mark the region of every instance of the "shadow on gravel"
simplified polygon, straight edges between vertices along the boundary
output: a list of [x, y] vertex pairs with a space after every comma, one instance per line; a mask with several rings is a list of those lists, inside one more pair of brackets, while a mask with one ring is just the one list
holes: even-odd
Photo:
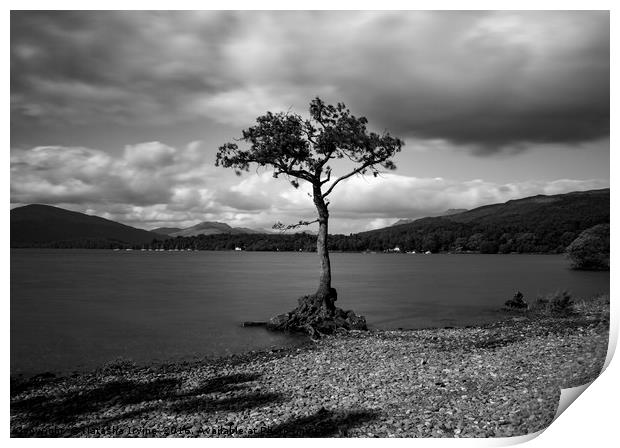
[[207, 380], [197, 387], [184, 395], [188, 396], [192, 396], [217, 392], [225, 392], [238, 389], [244, 386], [240, 384], [257, 380], [261, 375], [254, 373], [242, 373], [240, 374], [236, 374], [217, 377]]
[[53, 383], [58, 381], [56, 375], [50, 372], [39, 374], [27, 379], [20, 377], [11, 377], [10, 382], [10, 390], [11, 396], [16, 395], [29, 390], [33, 388], [40, 387], [44, 386], [44, 385]]
[[174, 413], [183, 413], [214, 412], [223, 410], [228, 411], [237, 411], [265, 405], [271, 403], [284, 401], [284, 395], [276, 393], [251, 393], [220, 399], [216, 399], [204, 397], [195, 397], [188, 399], [174, 402], [167, 408]]
[[156, 380], [146, 383], [123, 380], [108, 382], [99, 387], [88, 390], [81, 390], [67, 394], [60, 398], [53, 396], [36, 396], [28, 399], [17, 401], [11, 403], [11, 411], [23, 412], [29, 414], [30, 418], [39, 423], [65, 423], [73, 421], [76, 416], [88, 413], [99, 412], [116, 405], [129, 405], [172, 397], [179, 384], [178, 380], [165, 378]]
[[508, 345], [520, 342], [525, 340], [525, 337], [516, 335], [504, 335], [497, 333], [495, 334], [491, 334], [481, 339], [476, 341], [472, 341], [470, 348], [491, 350], [504, 347]]
[[[11, 402], [12, 428], [12, 434], [24, 436], [38, 436], [32, 429], [51, 424], [62, 425], [65, 430], [62, 436], [74, 434], [90, 427], [99, 427], [131, 418], [138, 418], [148, 413], [154, 412], [181, 413], [185, 414], [247, 409], [278, 401], [283, 401], [285, 396], [275, 393], [262, 393], [247, 390], [247, 383], [258, 379], [261, 375], [254, 373], [242, 373], [211, 378], [190, 391], [181, 391], [182, 381], [172, 378], [161, 378], [146, 382], [119, 380], [108, 382], [91, 389], [84, 388], [63, 394], [39, 395]], [[222, 397], [218, 393], [233, 393], [234, 395]], [[13, 428], [15, 422], [19, 422], [19, 430]], [[138, 406], [138, 409], [126, 409], [127, 406]]]
[[334, 436], [347, 437], [349, 430], [370, 421], [374, 420], [379, 416], [379, 412], [371, 410], [349, 410], [345, 411], [337, 410], [327, 410], [323, 408], [311, 416], [294, 418], [283, 423], [270, 428], [257, 437], [265, 437], [269, 438], [278, 437], [329, 437]]

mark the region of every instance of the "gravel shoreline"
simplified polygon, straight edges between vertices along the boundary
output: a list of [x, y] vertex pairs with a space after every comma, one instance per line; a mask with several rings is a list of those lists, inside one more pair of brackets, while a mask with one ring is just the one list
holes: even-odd
[[561, 388], [573, 387], [594, 380], [602, 369], [607, 351], [609, 323], [609, 298], [581, 302], [570, 316], [518, 316], [480, 327], [441, 329], [355, 332], [321, 339], [302, 347], [253, 353], [212, 360], [144, 367], [116, 364], [85, 374], [59, 378], [40, 376], [27, 380], [11, 380], [11, 436], [16, 437], [503, 437], [528, 434], [547, 427], [555, 415]]

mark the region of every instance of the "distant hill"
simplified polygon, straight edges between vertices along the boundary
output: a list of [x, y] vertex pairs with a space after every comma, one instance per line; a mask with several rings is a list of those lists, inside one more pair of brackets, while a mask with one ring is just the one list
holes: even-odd
[[161, 235], [168, 236], [174, 233], [178, 232], [182, 230], [181, 228], [163, 227], [159, 227], [161, 228], [155, 228], [150, 231]]
[[609, 223], [610, 209], [610, 189], [603, 189], [548, 196], [540, 195], [481, 207], [464, 212], [441, 217], [422, 218], [411, 222], [357, 234], [358, 238], [365, 240], [371, 250], [398, 246], [406, 250], [457, 251], [478, 251], [487, 253], [530, 252], [562, 252], [583, 230], [598, 224]]
[[[460, 213], [467, 211], [467, 209], [450, 209], [438, 214], [434, 214], [426, 217], [447, 216], [452, 215]], [[413, 222], [420, 218], [403, 218], [395, 222], [392, 226], [396, 226]]]
[[88, 248], [102, 248], [123, 247], [150, 243], [157, 238], [161, 239], [161, 235], [102, 218], [47, 205], [33, 204], [12, 209], [10, 213], [11, 225], [10, 239], [12, 247], [65, 247]]
[[232, 227], [226, 223], [216, 222], [203, 222], [187, 228], [164, 227], [153, 229], [152, 232], [165, 236], [173, 238], [178, 237], [182, 237], [204, 235], [231, 234], [259, 234], [272, 233], [266, 230], [262, 230], [240, 227]]
[[405, 218], [397, 220], [394, 224], [393, 222], [392, 226], [396, 226], [410, 223], [416, 220], [416, 218]]
[[[226, 223], [216, 222], [202, 222], [191, 227], [182, 229], [170, 229], [162, 228], [165, 230], [172, 230], [174, 231], [164, 233], [170, 237], [186, 237], [202, 235], [207, 235], [230, 234], [234, 235], [241, 234], [260, 234], [267, 233], [266, 231], [256, 230], [248, 228], [236, 227], [232, 227]], [[162, 233], [161, 231], [157, 233]]]
[[449, 216], [448, 219], [457, 222], [469, 223], [474, 222], [495, 225], [507, 225], [518, 220], [525, 220], [529, 224], [536, 227], [540, 227], [541, 223], [562, 222], [569, 222], [578, 223], [584, 220], [591, 220], [609, 216], [610, 196], [610, 189], [581, 191], [549, 196], [545, 195], [540, 195], [508, 201], [504, 203], [488, 205]]
[[449, 216], [465, 212], [468, 210], [466, 209], [448, 209], [440, 215], [437, 216]]

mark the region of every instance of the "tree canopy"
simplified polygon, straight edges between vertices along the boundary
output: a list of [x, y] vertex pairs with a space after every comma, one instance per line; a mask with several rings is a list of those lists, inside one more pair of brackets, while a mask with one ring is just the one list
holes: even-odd
[[[309, 112], [310, 118], [304, 118], [298, 114], [287, 112], [274, 113], [268, 112], [255, 120], [257, 124], [242, 131], [242, 136], [239, 140], [250, 145], [246, 148], [240, 148], [237, 142], [223, 144], [219, 149], [216, 161], [217, 166], [234, 168], [237, 174], [248, 170], [251, 164], [274, 169], [274, 178], [284, 174], [293, 186], [297, 188], [300, 180], [309, 181], [314, 187], [325, 188], [321, 192], [322, 198], [326, 198], [338, 183], [354, 175], [370, 173], [377, 177], [380, 168], [391, 170], [396, 168], [391, 158], [403, 147], [403, 141], [385, 132], [378, 134], [367, 129], [367, 118], [354, 116], [344, 104], [330, 105], [317, 97], [310, 104]], [[346, 159], [354, 163], [355, 167], [350, 171], [332, 180], [332, 166], [328, 163], [334, 159]]]

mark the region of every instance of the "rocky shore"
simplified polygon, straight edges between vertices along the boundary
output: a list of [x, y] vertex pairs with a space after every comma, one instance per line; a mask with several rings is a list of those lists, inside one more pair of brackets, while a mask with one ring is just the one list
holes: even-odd
[[300, 348], [244, 354], [215, 360], [141, 368], [126, 362], [113, 363], [92, 373], [59, 378], [44, 374], [27, 380], [11, 379], [11, 434], [15, 437], [179, 437], [501, 437], [522, 435], [544, 429], [554, 418], [561, 388], [577, 386], [595, 379], [602, 369], [607, 350], [609, 321], [608, 297], [577, 303], [572, 313], [563, 316], [515, 314], [501, 322], [473, 328], [354, 332], [324, 338]]

